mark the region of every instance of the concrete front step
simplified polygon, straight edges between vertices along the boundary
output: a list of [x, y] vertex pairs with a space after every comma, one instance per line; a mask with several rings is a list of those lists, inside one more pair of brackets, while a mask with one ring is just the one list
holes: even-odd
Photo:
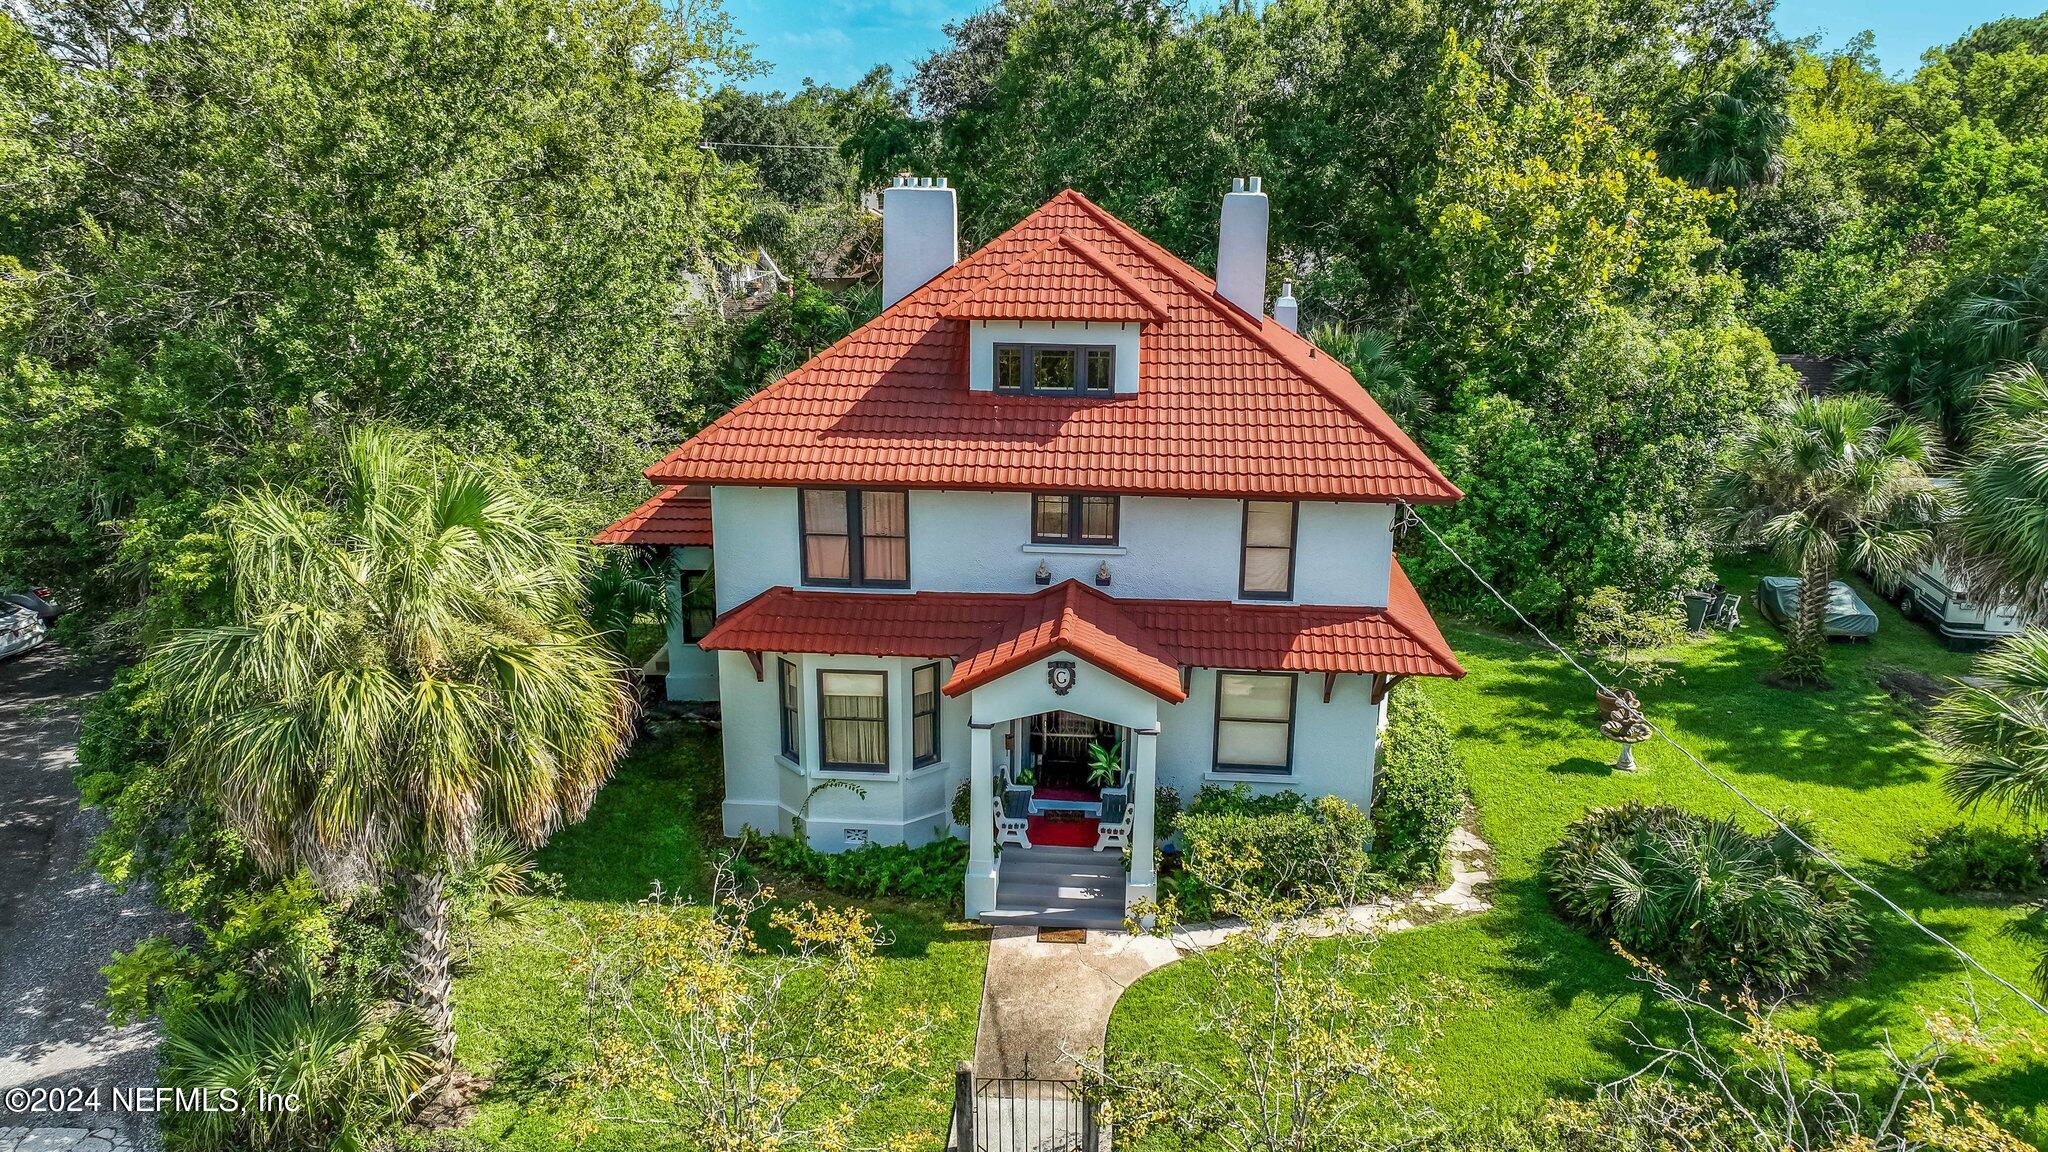
[[1000, 908], [984, 912], [980, 918], [981, 922], [991, 925], [1009, 924], [1045, 928], [1083, 928], [1107, 931], [1122, 929], [1125, 916], [1120, 906], [1114, 911], [1097, 908], [1083, 909], [1022, 909]]
[[1110, 856], [1097, 862], [1074, 864], [1058, 861], [1017, 858], [1014, 850], [1001, 859], [998, 872], [1005, 881], [1013, 879], [1033, 879], [1037, 880], [1066, 879], [1121, 885], [1125, 880], [1125, 872], [1118, 857]]
[[1081, 927], [1106, 929], [1121, 926], [1124, 917], [1125, 879], [1120, 854], [1057, 846], [1026, 849], [1012, 847], [1005, 850], [999, 860], [996, 909], [981, 917], [985, 922], [1026, 924], [1044, 927]]

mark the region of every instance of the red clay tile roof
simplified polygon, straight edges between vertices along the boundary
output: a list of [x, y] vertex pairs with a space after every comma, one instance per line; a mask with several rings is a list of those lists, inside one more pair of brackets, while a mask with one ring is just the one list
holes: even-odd
[[1176, 660], [1123, 611], [1116, 599], [1069, 579], [1046, 593], [1028, 596], [1008, 616], [993, 624], [982, 638], [979, 649], [959, 660], [943, 691], [954, 696], [1058, 652], [1070, 653], [1108, 670], [1159, 698], [1176, 703], [1185, 699]]
[[1024, 257], [971, 294], [958, 297], [941, 313], [945, 318], [1056, 321], [1150, 322], [1167, 320], [1169, 311], [1160, 298], [1121, 270], [1090, 243], [1070, 232], [1063, 232], [1054, 241]]
[[709, 547], [713, 543], [709, 495], [700, 485], [687, 487], [667, 487], [596, 536], [594, 542], [604, 544], [668, 545]]
[[1177, 677], [1179, 666], [1364, 674], [1463, 676], [1463, 671], [1397, 563], [1387, 608], [1292, 605], [1251, 605], [1220, 601], [1186, 601], [1115, 598], [1070, 580], [1033, 595], [923, 592], [899, 595], [771, 589], [728, 612], [700, 644], [705, 649], [941, 658], [957, 661], [943, 691], [956, 696], [1056, 651], [1071, 652], [1172, 703], [1185, 698]]
[[[647, 471], [655, 483], [832, 484], [1019, 490], [1051, 488], [1162, 495], [1447, 502], [1461, 495], [1340, 364], [1269, 319], [1248, 315], [1216, 296], [1213, 282], [1070, 189], [821, 354], [730, 411]], [[1037, 292], [1036, 273], [1020, 280], [1021, 266], [1086, 257], [1090, 250], [1121, 277], [1155, 297], [1168, 318], [1141, 329], [1139, 394], [1085, 399], [972, 392], [966, 382], [967, 320], [946, 319], [947, 310], [991, 288], [995, 297]]]

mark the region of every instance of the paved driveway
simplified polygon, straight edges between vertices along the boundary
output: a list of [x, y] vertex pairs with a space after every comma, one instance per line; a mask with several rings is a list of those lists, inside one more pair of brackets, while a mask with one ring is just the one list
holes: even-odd
[[[138, 891], [120, 895], [91, 873], [84, 862], [85, 849], [104, 822], [98, 812], [80, 812], [72, 776], [82, 703], [106, 684], [108, 668], [78, 664], [51, 647], [0, 663], [0, 1152], [31, 1148], [55, 1152], [158, 1147], [150, 1116], [110, 1111], [112, 1090], [154, 1085], [153, 1037], [147, 1025], [111, 1028], [98, 1004], [105, 987], [99, 970], [111, 956], [164, 923], [163, 916]], [[22, 1112], [18, 1089], [100, 1089], [101, 1111]]]

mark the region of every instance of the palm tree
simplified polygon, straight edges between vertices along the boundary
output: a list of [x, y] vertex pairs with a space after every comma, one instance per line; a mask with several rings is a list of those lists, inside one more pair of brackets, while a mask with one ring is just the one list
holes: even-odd
[[1356, 379], [1404, 431], [1415, 432], [1417, 422], [1431, 410], [1430, 398], [1420, 388], [1413, 374], [1397, 354], [1392, 337], [1375, 327], [1354, 329], [1338, 324], [1322, 324], [1311, 330], [1310, 342], [1349, 369]]
[[1928, 548], [1941, 505], [1927, 472], [1935, 457], [1934, 434], [1917, 420], [1902, 417], [1890, 403], [1873, 395], [1847, 394], [1802, 400], [1785, 418], [1760, 424], [1736, 436], [1709, 493], [1709, 522], [1737, 544], [1765, 544], [1799, 572], [1799, 601], [1781, 664], [1782, 675], [1793, 682], [1824, 682], [1824, 619], [1830, 584], [1843, 562], [1869, 567], [1880, 580], [1897, 580], [1906, 564]]
[[430, 1030], [439, 1083], [453, 1071], [449, 877], [493, 837], [536, 846], [561, 824], [581, 817], [629, 740], [635, 701], [621, 665], [578, 613], [585, 554], [549, 508], [496, 475], [471, 467], [430, 467], [423, 444], [401, 432], [377, 428], [351, 436], [343, 453], [343, 475], [330, 501], [272, 489], [240, 496], [225, 511], [234, 623], [176, 634], [152, 658], [181, 725], [172, 754], [210, 783], [259, 865], [273, 873], [303, 867], [332, 892], [388, 880], [398, 884], [405, 996]]
[[1720, 90], [1700, 92], [1677, 102], [1670, 111], [1669, 122], [1658, 143], [1668, 173], [1708, 189], [1744, 188], [1776, 179], [1782, 168], [1781, 146], [1792, 125], [1785, 104], [1789, 88], [1786, 77], [1772, 62], [1757, 60], [1739, 67]]
[[1933, 733], [1952, 758], [1944, 785], [1952, 797], [1966, 806], [1988, 801], [2004, 805], [2024, 817], [2048, 814], [2048, 630], [2034, 629], [1999, 643], [1976, 662], [1971, 679], [1943, 698], [1933, 707]]
[[1959, 471], [1960, 497], [1950, 536], [1952, 565], [1977, 601], [1988, 604], [2011, 604], [2036, 617], [2048, 617], [2048, 379], [2034, 363], [2014, 363], [1986, 381], [1973, 443]]

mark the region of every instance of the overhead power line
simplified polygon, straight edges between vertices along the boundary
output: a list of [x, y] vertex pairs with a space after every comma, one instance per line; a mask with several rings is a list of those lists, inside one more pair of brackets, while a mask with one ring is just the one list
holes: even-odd
[[[1776, 814], [1771, 812], [1673, 738], [1662, 726], [1644, 717], [1651, 731], [1726, 790], [1856, 887], [1878, 901], [1890, 911], [1962, 960], [1966, 965], [2017, 996], [2036, 1011], [2048, 1016], [2048, 1007], [2024, 990], [1988, 968], [1971, 954], [1918, 919], [1877, 888], [1857, 876], [1832, 855], [1807, 840]], [[1404, 504], [1402, 522], [1418, 525], [1497, 601], [1505, 607], [1548, 648], [1604, 693], [1608, 687], [1567, 650], [1554, 641], [1438, 534], [1434, 528]]]
[[817, 144], [788, 144], [705, 141], [700, 143], [699, 149], [728, 148], [775, 149], [798, 150], [813, 150], [836, 151], [836, 146]]

